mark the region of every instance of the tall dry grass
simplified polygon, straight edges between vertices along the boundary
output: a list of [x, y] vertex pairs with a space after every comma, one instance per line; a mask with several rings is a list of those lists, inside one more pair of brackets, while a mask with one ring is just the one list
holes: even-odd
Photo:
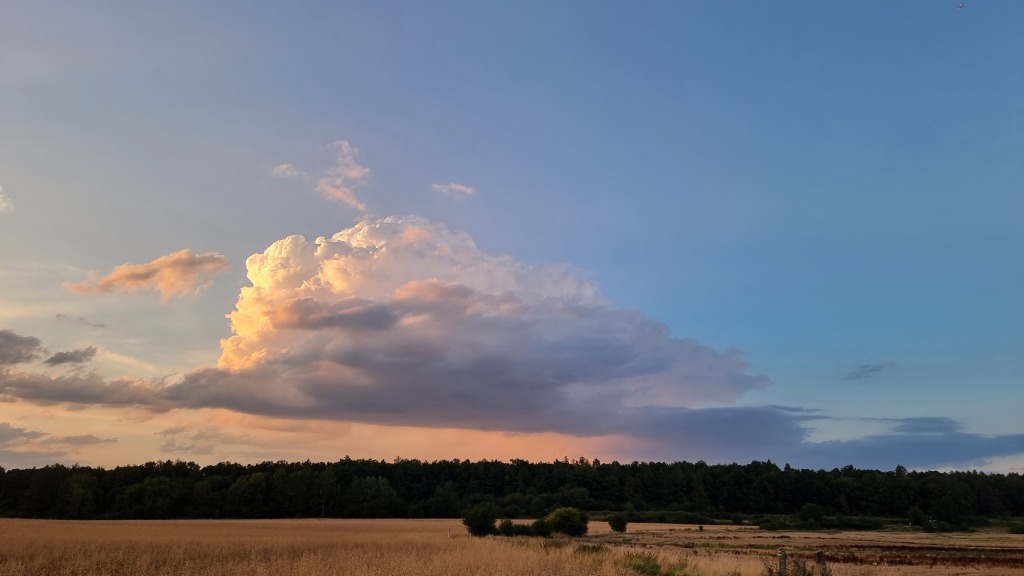
[[464, 576], [602, 576], [638, 574], [637, 558], [654, 558], [663, 573], [712, 576], [759, 575], [760, 565], [749, 559], [690, 558], [685, 551], [637, 549], [593, 543], [587, 540], [468, 538], [458, 520], [394, 521], [167, 521], [83, 522], [20, 520], [0, 520], [0, 574], [7, 576], [283, 576], [371, 575]]

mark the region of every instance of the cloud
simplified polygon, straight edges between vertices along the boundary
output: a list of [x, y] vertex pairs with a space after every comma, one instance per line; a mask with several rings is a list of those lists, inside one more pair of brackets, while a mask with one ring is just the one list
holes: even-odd
[[308, 176], [305, 172], [288, 163], [281, 163], [272, 170], [272, 176], [277, 178], [300, 177], [304, 178]]
[[345, 140], [335, 142], [330, 146], [337, 151], [336, 164], [326, 171], [316, 182], [315, 189], [329, 199], [346, 204], [362, 212], [366, 210], [365, 204], [359, 200], [354, 191], [354, 187], [363, 184], [369, 176], [370, 170], [354, 161], [359, 151]]
[[987, 436], [960, 431], [958, 423], [944, 418], [910, 418], [897, 423], [892, 431], [853, 440], [806, 443], [796, 447], [790, 454], [795, 465], [820, 467], [835, 467], [847, 463], [863, 468], [891, 470], [900, 465], [917, 470], [957, 467], [982, 467], [990, 460], [1024, 454], [1024, 434], [1012, 434], [997, 436]]
[[[485, 253], [466, 234], [414, 215], [363, 221], [328, 238], [286, 237], [245, 260], [250, 286], [241, 288], [217, 366], [197, 369], [171, 380], [107, 379], [95, 373], [74, 372], [60, 376], [0, 369], [0, 400], [41, 405], [131, 407], [168, 414], [231, 413], [262, 421], [321, 423], [361, 430], [400, 430], [430, 438], [455, 437], [548, 439], [576, 446], [617, 445], [636, 458], [730, 461], [774, 460], [804, 467], [930, 467], [955, 465], [1020, 454], [1023, 435], [987, 437], [964, 432], [955, 421], [944, 418], [885, 419], [889, 431], [853, 440], [811, 443], [807, 421], [830, 418], [820, 411], [796, 406], [740, 406], [745, 394], [771, 385], [768, 377], [752, 373], [741, 351], [716, 349], [691, 338], [675, 337], [666, 326], [638, 311], [613, 306], [583, 272], [566, 265], [530, 266], [509, 256]], [[164, 428], [164, 451], [185, 454], [220, 454], [240, 448], [264, 455], [288, 449], [267, 440], [271, 433], [252, 439], [204, 428], [200, 426]], [[41, 343], [18, 336], [9, 358], [36, 357]]]
[[767, 377], [747, 374], [748, 365], [739, 350], [718, 351], [693, 339], [674, 338], [666, 326], [634, 310], [620, 310], [605, 300], [587, 276], [568, 266], [530, 266], [503, 255], [490, 255], [478, 249], [470, 236], [417, 216], [364, 221], [329, 238], [288, 237], [246, 261], [251, 287], [243, 288], [231, 318], [233, 336], [223, 341], [219, 368], [192, 372], [163, 393], [168, 401], [194, 407], [212, 406], [271, 416], [292, 416], [399, 425], [595, 435], [621, 433], [644, 434], [644, 406], [695, 407], [713, 403], [731, 403], [749, 391], [769, 385]]
[[0, 330], [0, 366], [30, 362], [38, 358], [42, 349], [40, 339], [33, 337], [21, 336], [9, 330]]
[[12, 212], [14, 210], [14, 206], [10, 201], [3, 193], [3, 188], [4, 187], [0, 186], [0, 213], [8, 212]]
[[69, 436], [56, 436], [43, 432], [30, 430], [13, 426], [6, 422], [0, 422], [0, 462], [9, 467], [34, 467], [48, 465], [68, 458], [69, 454], [84, 446], [117, 442], [117, 438], [100, 438], [92, 434]]
[[40, 444], [53, 445], [59, 445], [71, 447], [84, 446], [108, 443], [117, 443], [117, 438], [101, 438], [91, 434], [85, 435], [63, 436], [51, 436], [41, 441]]
[[94, 347], [90, 347], [68, 351], [57, 352], [42, 363], [48, 366], [56, 366], [66, 364], [82, 364], [90, 361], [95, 355], [98, 350]]
[[847, 380], [858, 380], [870, 378], [875, 376], [879, 373], [893, 366], [891, 363], [872, 363], [870, 364], [862, 364], [855, 367], [844, 379]]
[[65, 283], [64, 287], [76, 293], [91, 293], [134, 292], [140, 290], [151, 290], [160, 291], [163, 302], [175, 294], [194, 293], [209, 285], [212, 277], [225, 271], [228, 265], [226, 258], [218, 253], [195, 254], [191, 250], [185, 249], [158, 258], [145, 264], [125, 264], [117, 267], [109, 274], [100, 278], [92, 277], [81, 283]]
[[86, 326], [97, 328], [107, 328], [106, 324], [93, 322], [82, 316], [72, 316], [60, 313], [55, 314], [55, 318], [60, 321], [75, 321]]
[[472, 187], [457, 183], [452, 182], [447, 184], [433, 184], [432, 189], [437, 192], [446, 196], [461, 199], [475, 194], [476, 190]]
[[46, 436], [45, 433], [27, 430], [23, 428], [16, 428], [5, 422], [0, 422], [0, 447], [7, 447], [24, 443], [25, 441], [37, 439]]
[[335, 153], [334, 162], [332, 166], [313, 178], [305, 171], [300, 169], [289, 163], [283, 163], [276, 166], [272, 171], [272, 176], [279, 178], [297, 177], [306, 180], [314, 180], [314, 189], [327, 198], [350, 206], [365, 214], [367, 205], [359, 199], [354, 188], [364, 185], [370, 174], [370, 169], [359, 164], [356, 159], [360, 151], [347, 141], [341, 140], [333, 143], [329, 146]]

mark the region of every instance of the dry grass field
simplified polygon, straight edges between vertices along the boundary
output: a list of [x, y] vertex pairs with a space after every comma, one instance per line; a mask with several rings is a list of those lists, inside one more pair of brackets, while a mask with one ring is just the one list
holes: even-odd
[[785, 547], [796, 558], [824, 549], [836, 576], [874, 575], [893, 576], [1011, 575], [1024, 573], [1024, 536], [981, 532], [963, 535], [878, 532], [852, 533], [777, 533], [732, 527], [707, 527], [704, 531], [678, 525], [632, 524], [627, 534], [613, 534], [604, 523], [592, 522], [590, 535], [580, 539], [469, 538], [458, 520], [95, 521], [83, 522], [0, 519], [0, 574], [5, 576], [98, 575], [110, 576], [415, 575], [419, 576], [460, 575], [516, 576], [539, 575], [618, 575], [651, 574], [656, 564], [662, 574], [680, 576], [756, 576], [762, 574], [763, 562]]

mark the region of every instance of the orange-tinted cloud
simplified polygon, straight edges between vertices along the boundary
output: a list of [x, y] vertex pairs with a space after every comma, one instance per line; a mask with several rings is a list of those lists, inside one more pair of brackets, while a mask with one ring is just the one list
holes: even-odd
[[163, 302], [174, 295], [194, 293], [208, 285], [213, 277], [225, 271], [228, 266], [227, 258], [218, 253], [195, 254], [191, 250], [185, 249], [158, 258], [145, 264], [126, 264], [118, 266], [108, 275], [100, 277], [92, 277], [80, 283], [65, 283], [64, 287], [71, 291], [79, 293], [118, 293], [135, 292], [141, 290], [152, 290], [160, 292]]

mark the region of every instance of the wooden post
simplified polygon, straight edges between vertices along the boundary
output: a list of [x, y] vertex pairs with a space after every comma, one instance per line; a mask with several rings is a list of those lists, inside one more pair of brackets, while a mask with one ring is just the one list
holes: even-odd
[[778, 553], [779, 565], [778, 576], [787, 576], [787, 555], [785, 549], [780, 549]]

